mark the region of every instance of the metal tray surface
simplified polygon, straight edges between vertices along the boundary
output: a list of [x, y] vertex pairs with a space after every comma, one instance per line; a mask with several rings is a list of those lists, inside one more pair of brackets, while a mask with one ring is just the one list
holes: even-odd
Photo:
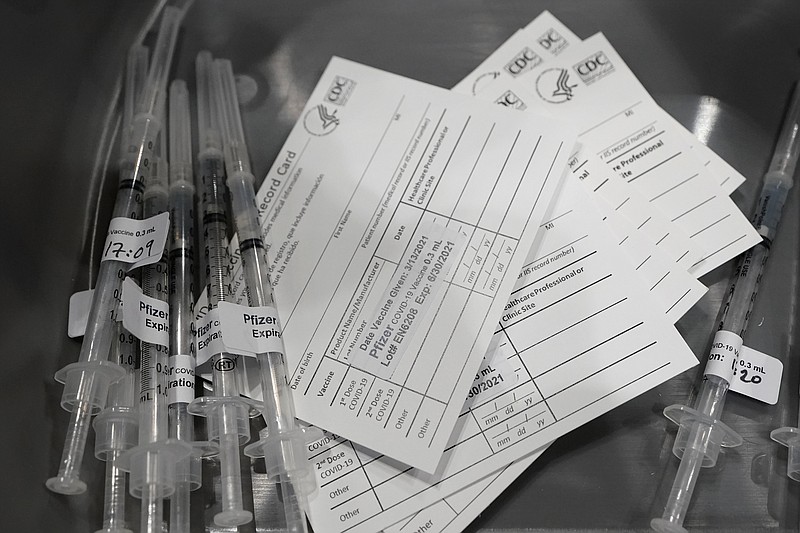
[[[706, 0], [505, 1], [457, 0], [388, 2], [371, 0], [224, 1], [197, 0], [183, 28], [173, 73], [192, 82], [195, 53], [204, 48], [233, 61], [236, 71], [253, 79], [258, 93], [242, 109], [255, 174], [262, 177], [278, 152], [330, 56], [337, 55], [443, 87], [453, 86], [517, 29], [547, 8], [582, 38], [602, 30], [657, 101], [749, 179], [732, 197], [749, 215], [769, 160], [793, 82], [800, 77], [800, 5], [793, 1]], [[128, 48], [153, 2], [6, 0], [0, 4], [3, 83], [0, 92], [4, 169], [1, 179], [0, 222], [6, 244], [0, 262], [0, 289], [4, 302], [0, 316], [0, 406], [4, 409], [0, 443], [0, 531], [94, 532], [101, 524], [103, 465], [87, 454], [85, 479], [92, 489], [82, 496], [65, 497], [48, 492], [43, 483], [57, 468], [68, 416], [58, 405], [62, 389], [52, 378], [56, 370], [77, 359], [79, 342], [66, 337], [68, 297], [91, 285], [112, 202], [115, 179], [96, 155], [110, 137], [104, 127]], [[468, 531], [646, 531], [651, 517], [660, 516], [678, 464], [671, 451], [676, 429], [660, 414], [665, 405], [690, 402], [701, 374], [696, 367], [560, 439], [469, 526]], [[685, 525], [692, 531], [798, 531], [800, 486], [785, 476], [786, 449], [768, 439], [772, 428], [797, 425], [800, 360], [796, 339], [800, 215], [796, 188], [790, 194], [745, 343], [784, 360], [784, 379], [778, 403], [773, 407], [731, 393], [723, 420], [745, 437], [743, 446], [724, 452], [716, 468], [702, 473]], [[705, 355], [733, 265], [725, 265], [701, 279], [711, 290], [677, 325], [699, 359]], [[256, 521], [241, 531], [273, 531], [279, 510], [274, 488], [256, 468], [245, 473], [252, 476]], [[221, 531], [211, 520], [218, 506], [213, 484], [207, 484], [193, 499], [196, 530]], [[213, 479], [214, 464], [207, 464], [206, 479]]]

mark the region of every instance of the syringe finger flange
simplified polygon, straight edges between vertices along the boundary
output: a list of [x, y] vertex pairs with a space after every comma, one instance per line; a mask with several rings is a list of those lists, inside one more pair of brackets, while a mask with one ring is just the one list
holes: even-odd
[[138, 434], [139, 422], [136, 410], [127, 406], [116, 406], [105, 409], [96, 416], [92, 424], [95, 431], [95, 457], [104, 461], [113, 452], [120, 452], [128, 450], [136, 446], [138, 442]]
[[204, 396], [196, 399], [189, 404], [188, 412], [196, 416], [202, 416], [207, 418], [207, 428], [209, 441], [219, 441], [220, 435], [230, 433], [235, 430], [238, 435], [240, 445], [250, 441], [250, 428], [249, 419], [260, 415], [260, 411], [244, 398], [232, 396]]
[[302, 495], [309, 495], [316, 487], [316, 482], [310, 475], [307, 467], [308, 457], [308, 444], [322, 438], [323, 434], [319, 428], [298, 426], [287, 432], [271, 435], [268, 428], [264, 428], [260, 433], [260, 440], [244, 447], [244, 454], [252, 458], [264, 458], [266, 465], [266, 472], [269, 478], [277, 481], [282, 475], [288, 475], [296, 485], [295, 490]]
[[778, 429], [773, 430], [770, 434], [772, 440], [785, 446], [795, 446], [800, 445], [800, 429], [792, 427], [783, 427]]
[[704, 453], [702, 467], [711, 467], [715, 465], [719, 454], [720, 448], [725, 447], [729, 448], [741, 445], [743, 441], [740, 435], [723, 422], [686, 405], [675, 404], [664, 408], [664, 415], [679, 426], [673, 447], [673, 452], [680, 460], [688, 446]]
[[219, 454], [219, 447], [217, 443], [206, 441], [180, 441], [191, 446], [191, 453], [176, 465], [176, 479], [177, 483], [185, 483], [189, 485], [189, 490], [194, 491], [198, 489], [202, 486], [202, 459], [211, 458]]
[[793, 427], [783, 427], [778, 429], [773, 430], [770, 434], [772, 440], [785, 446], [788, 448], [787, 461], [787, 475], [791, 480], [800, 481], [800, 429]]
[[166, 498], [174, 492], [176, 480], [176, 465], [190, 456], [193, 450], [190, 445], [176, 439], [167, 439], [169, 440], [141, 445], [123, 454], [120, 467], [130, 473], [129, 486], [129, 491], [134, 497], [141, 498], [145, 491], [145, 487], [156, 487], [150, 494], [157, 498]]
[[102, 410], [106, 405], [109, 387], [112, 383], [125, 375], [125, 371], [120, 365], [107, 361], [89, 361], [72, 363], [55, 372], [55, 380], [65, 385], [60, 405], [67, 411], [72, 411], [78, 402], [87, 403], [90, 407], [91, 414], [95, 414]]

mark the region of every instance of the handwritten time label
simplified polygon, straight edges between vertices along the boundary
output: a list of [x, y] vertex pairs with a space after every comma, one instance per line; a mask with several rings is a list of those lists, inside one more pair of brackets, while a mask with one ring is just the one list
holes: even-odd
[[713, 375], [725, 379], [730, 385], [730, 390], [773, 405], [777, 402], [783, 368], [781, 361], [768, 355], [745, 346], [739, 336], [731, 332], [722, 330], [716, 333], [708, 358], [704, 375]]
[[223, 335], [223, 342], [228, 352], [251, 356], [259, 353], [276, 352], [283, 353], [282, 331], [280, 325], [276, 308], [271, 306], [250, 307], [221, 301], [218, 306], [220, 323]]
[[735, 365], [733, 378], [730, 382], [730, 390], [742, 394], [771, 405], [776, 404], [778, 399], [783, 369], [782, 361], [771, 356], [743, 345]]
[[154, 263], [160, 260], [166, 243], [169, 227], [169, 213], [165, 212], [141, 221], [124, 217], [116, 217], [111, 220], [101, 259], [101, 261], [118, 261], [131, 264], [131, 269]]
[[142, 341], [165, 346], [169, 346], [169, 303], [144, 295], [139, 286], [130, 278], [126, 278], [123, 282], [122, 297], [123, 305], [125, 310], [122, 321], [124, 327]]

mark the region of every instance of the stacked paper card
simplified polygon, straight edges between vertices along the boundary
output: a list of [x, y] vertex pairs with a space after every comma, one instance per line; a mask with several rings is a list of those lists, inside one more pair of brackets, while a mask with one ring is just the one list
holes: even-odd
[[310, 502], [309, 516], [316, 532], [457, 531], [463, 528], [553, 440], [698, 363], [673, 325], [706, 291], [696, 279], [760, 241], [756, 232], [727, 196], [744, 178], [698, 141], [656, 104], [601, 34], [582, 41], [547, 12], [513, 36], [451, 92], [334, 57], [259, 191], [259, 210], [269, 242], [272, 278], [282, 321], [290, 383], [300, 419], [326, 430], [326, 436], [308, 447], [320, 489]]

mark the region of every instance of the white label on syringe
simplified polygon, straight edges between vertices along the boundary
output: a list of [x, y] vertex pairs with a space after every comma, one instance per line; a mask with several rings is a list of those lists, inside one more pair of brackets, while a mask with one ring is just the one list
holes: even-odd
[[225, 351], [225, 346], [222, 341], [222, 333], [220, 325], [219, 314], [218, 309], [215, 308], [207, 311], [202, 317], [196, 320], [197, 360], [197, 366], [203, 365], [208, 360], [215, 355]]
[[195, 399], [195, 358], [189, 355], [175, 355], [169, 357], [169, 374], [167, 384], [168, 404], [183, 403], [189, 403]]
[[283, 353], [282, 333], [276, 308], [269, 306], [252, 307], [235, 304], [228, 302], [220, 302], [218, 306], [220, 320], [223, 333], [223, 341], [228, 352], [249, 356], [253, 356], [259, 353], [276, 352]]
[[141, 340], [153, 344], [157, 344], [165, 346], [169, 346], [169, 303], [144, 295], [138, 285], [131, 278], [126, 278], [123, 283], [122, 297], [123, 305], [126, 310], [123, 314], [123, 326], [131, 333]]
[[729, 331], [720, 330], [715, 335], [707, 361], [704, 373], [704, 375], [712, 375], [720, 377], [730, 383], [733, 377], [737, 358], [738, 358], [743, 344], [741, 337]]
[[69, 300], [68, 331], [68, 336], [72, 338], [83, 336], [85, 333], [94, 290], [89, 288], [88, 290], [77, 292], [72, 295]]
[[101, 259], [101, 261], [110, 260], [131, 263], [131, 269], [159, 261], [162, 255], [168, 234], [169, 226], [169, 213], [165, 212], [141, 221], [124, 217], [116, 217], [111, 220]]
[[778, 400], [783, 368], [783, 364], [780, 360], [746, 346], [742, 346], [734, 371], [734, 376], [730, 384], [730, 390], [742, 394], [774, 406]]

